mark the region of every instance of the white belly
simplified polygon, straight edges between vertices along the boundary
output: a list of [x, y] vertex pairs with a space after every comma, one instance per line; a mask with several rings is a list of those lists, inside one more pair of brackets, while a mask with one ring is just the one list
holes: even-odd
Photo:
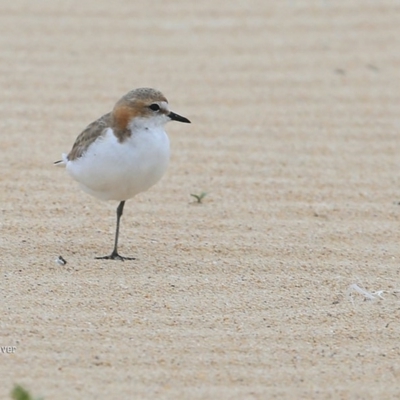
[[147, 190], [161, 179], [167, 169], [170, 153], [168, 136], [161, 126], [159, 129], [136, 132], [121, 144], [109, 128], [105, 135], [94, 142], [83, 156], [73, 161], [68, 161], [66, 168], [70, 175], [81, 184], [83, 190], [96, 197], [105, 200], [113, 200], [122, 201], [133, 197], [137, 194]]

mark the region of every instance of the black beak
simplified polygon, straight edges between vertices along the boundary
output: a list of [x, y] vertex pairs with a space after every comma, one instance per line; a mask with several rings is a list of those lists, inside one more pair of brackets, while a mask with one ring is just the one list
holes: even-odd
[[170, 112], [168, 115], [168, 117], [172, 120], [181, 122], [186, 123], [192, 123], [188, 119], [177, 114], [173, 112]]

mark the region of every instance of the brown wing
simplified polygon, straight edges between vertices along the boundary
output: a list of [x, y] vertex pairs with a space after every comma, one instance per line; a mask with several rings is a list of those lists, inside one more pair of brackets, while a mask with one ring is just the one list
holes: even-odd
[[109, 113], [102, 116], [102, 117], [88, 125], [86, 129], [78, 136], [70, 152], [67, 157], [71, 161], [76, 159], [82, 156], [89, 146], [99, 137], [104, 133], [105, 129], [111, 126], [111, 113]]

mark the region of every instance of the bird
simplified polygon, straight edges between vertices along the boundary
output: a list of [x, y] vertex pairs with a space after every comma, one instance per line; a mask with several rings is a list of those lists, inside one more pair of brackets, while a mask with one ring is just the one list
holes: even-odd
[[170, 144], [164, 125], [170, 121], [176, 121], [184, 123], [192, 123], [188, 119], [171, 111], [166, 98], [160, 91], [152, 88], [138, 88], [130, 91], [117, 102], [112, 110], [87, 126], [78, 136], [68, 154], [62, 154], [62, 159], [53, 163], [57, 166], [64, 166], [71, 177], [78, 182], [83, 190], [96, 198], [107, 201], [118, 201], [114, 246], [110, 255], [98, 257], [95, 259], [122, 260], [134, 260], [136, 257], [123, 257], [118, 252], [118, 245], [120, 222], [126, 201], [147, 190], [158, 182], [166, 172], [170, 156]]

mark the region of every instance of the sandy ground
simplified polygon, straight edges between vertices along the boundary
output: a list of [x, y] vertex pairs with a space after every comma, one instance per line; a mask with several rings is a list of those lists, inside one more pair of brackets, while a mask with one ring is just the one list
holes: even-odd
[[[6, 399], [15, 382], [48, 399], [205, 399], [328, 398], [377, 399], [400, 398], [400, 168], [399, 145], [400, 115], [400, 3], [396, 1], [192, 1], [16, 1], [0, 3], [0, 126], [1, 297], [0, 346], [16, 346], [12, 354], [0, 353], [0, 399]], [[111, 252], [117, 203], [103, 203], [83, 193], [64, 170], [52, 166], [87, 124], [112, 108], [115, 101], [129, 90], [141, 86], [157, 87], [165, 93], [173, 110], [192, 119], [192, 125], [168, 124], [173, 153], [168, 173], [157, 186], [127, 203], [121, 229], [121, 253], [138, 257], [132, 262], [97, 261], [93, 257]], [[354, 283], [374, 294], [374, 301], [348, 289]], [[190, 193], [208, 192], [202, 205], [194, 205]], [[60, 254], [69, 262], [64, 267], [54, 261]]]

